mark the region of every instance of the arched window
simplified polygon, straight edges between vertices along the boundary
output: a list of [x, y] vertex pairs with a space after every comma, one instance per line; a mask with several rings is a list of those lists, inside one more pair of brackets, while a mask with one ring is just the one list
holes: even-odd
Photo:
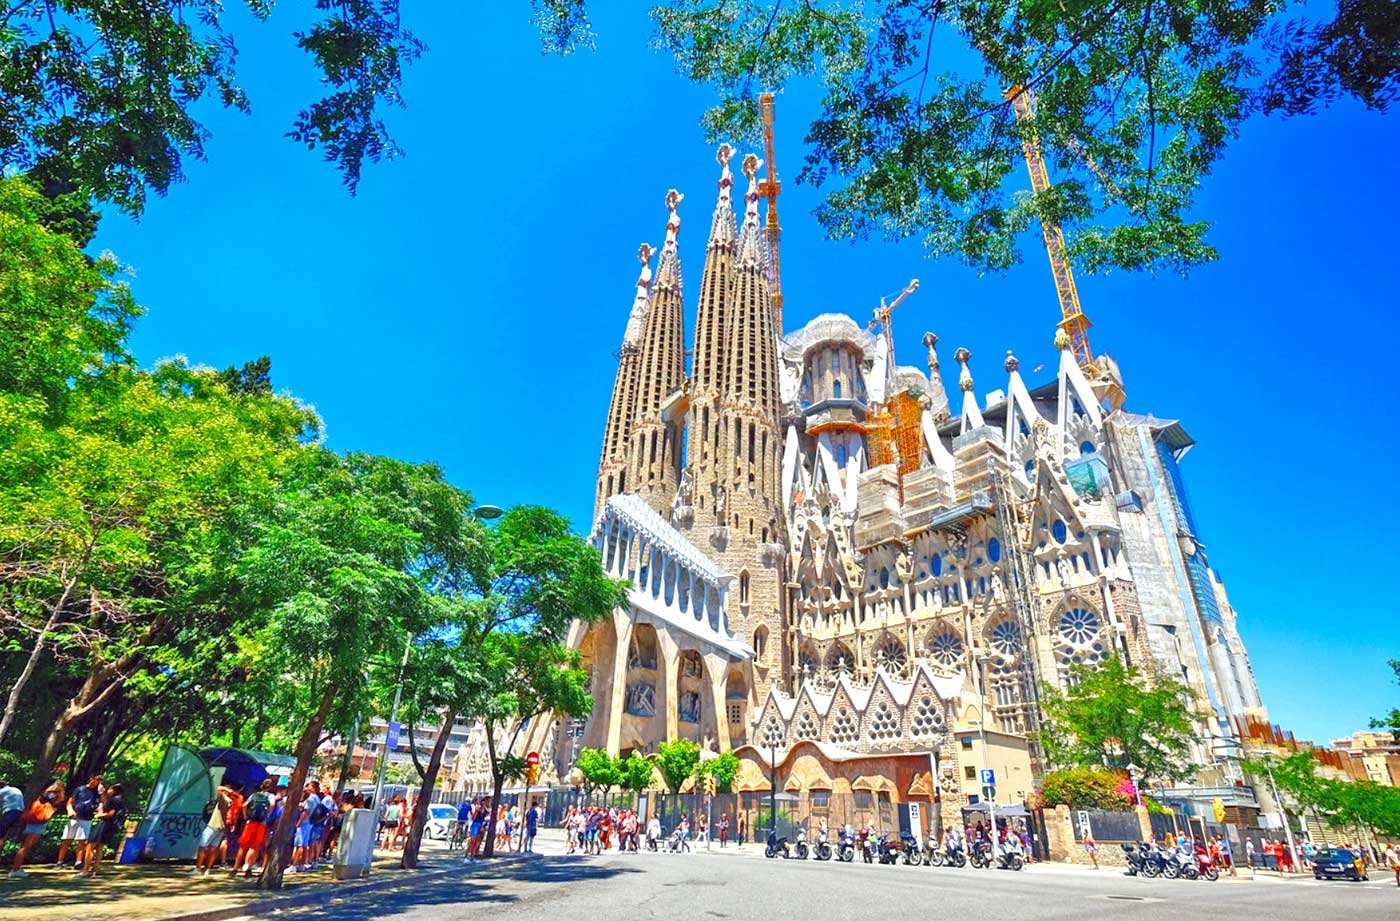
[[761, 625], [755, 629], [753, 636], [753, 644], [755, 652], [755, 658], [761, 662], [767, 662], [766, 650], [768, 638], [768, 629]]
[[998, 538], [993, 537], [988, 541], [987, 548], [987, 557], [991, 563], [995, 564], [999, 562], [1001, 558], [1001, 548]]
[[1096, 447], [1091, 441], [1085, 441], [1080, 444], [1079, 448], [1081, 456], [1088, 456], [1096, 453]]
[[1052, 526], [1052, 534], [1057, 543], [1063, 544], [1067, 540], [1068, 534], [1067, 527], [1063, 520], [1057, 519]]
[[841, 443], [836, 446], [835, 457], [838, 467], [846, 467], [848, 455], [846, 445]]
[[833, 398], [840, 399], [842, 395], [841, 383], [839, 379], [833, 381]]
[[741, 571], [739, 583], [740, 593], [740, 604], [747, 604], [749, 600], [749, 574], [746, 569]]

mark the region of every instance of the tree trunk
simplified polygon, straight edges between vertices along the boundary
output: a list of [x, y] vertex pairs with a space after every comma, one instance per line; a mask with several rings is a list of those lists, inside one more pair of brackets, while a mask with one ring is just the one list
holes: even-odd
[[494, 856], [494, 845], [497, 803], [499, 803], [504, 782], [504, 776], [498, 763], [495, 750], [493, 728], [491, 720], [483, 719], [482, 724], [485, 733], [493, 778], [493, 792], [488, 811], [488, 824], [485, 834], [485, 850], [483, 856], [489, 858]]
[[12, 725], [18, 706], [20, 695], [33, 673], [41, 657], [49, 634], [55, 626], [67, 602], [68, 597], [76, 580], [70, 580], [34, 645], [24, 667], [8, 695], [3, 715], [0, 719], [0, 741], [2, 741]]
[[404, 846], [400, 868], [407, 870], [416, 868], [418, 864], [418, 854], [432, 796], [442, 760], [456, 715], [450, 707], [443, 710], [443, 725], [431, 753], [430, 758], [422, 779], [422, 787], [414, 811], [410, 831]]
[[129, 702], [119, 692], [112, 707], [113, 711], [109, 718], [100, 720], [85, 733], [88, 737], [81, 759], [76, 762], [78, 767], [73, 776], [86, 778], [92, 774], [103, 772], [119, 732], [129, 727], [131, 720]]
[[30, 802], [50, 782], [64, 745], [68, 742], [75, 727], [87, 716], [99, 707], [121, 686], [122, 679], [118, 670], [109, 667], [92, 672], [67, 705], [56, 718], [35, 761], [25, 791], [25, 801]]
[[258, 889], [280, 891], [294, 831], [294, 820], [322, 727], [329, 715], [335, 698], [336, 685], [328, 679], [318, 708], [299, 738], [295, 752], [297, 763], [288, 781], [286, 799], [283, 804], [283, 811], [272, 837], [267, 844], [263, 871], [258, 880]]

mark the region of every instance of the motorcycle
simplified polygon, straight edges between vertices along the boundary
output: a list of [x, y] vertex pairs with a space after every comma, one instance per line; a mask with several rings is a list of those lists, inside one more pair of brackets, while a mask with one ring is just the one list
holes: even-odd
[[819, 831], [817, 840], [814, 850], [814, 855], [815, 859], [823, 861], [830, 860], [833, 855], [833, 849], [828, 840], [828, 835], [826, 831]]
[[876, 847], [879, 863], [883, 865], [892, 865], [898, 861], [900, 846], [898, 840], [892, 836], [884, 834], [880, 834], [877, 840]]
[[1199, 878], [1211, 881], [1217, 881], [1220, 876], [1219, 868], [1215, 859], [1205, 852], [1197, 852], [1197, 866]]
[[836, 851], [837, 856], [840, 861], [849, 863], [854, 860], [856, 848], [856, 842], [854, 833], [849, 830], [843, 830], [839, 836]]
[[969, 861], [974, 868], [979, 869], [984, 869], [991, 866], [992, 860], [990, 843], [983, 840], [979, 840], [973, 843], [969, 857]]
[[1144, 852], [1139, 850], [1136, 846], [1130, 843], [1121, 844], [1125, 856], [1127, 875], [1134, 876], [1141, 874], [1146, 877]]
[[1173, 856], [1172, 861], [1177, 866], [1177, 872], [1175, 878], [1194, 880], [1200, 876], [1199, 866], [1194, 855], [1183, 853], [1178, 853]]
[[911, 834], [902, 832], [900, 836], [900, 848], [902, 852], [903, 862], [906, 866], [920, 866], [923, 861], [923, 854], [916, 838]]
[[806, 834], [804, 829], [798, 829], [796, 835], [796, 840], [794, 846], [794, 854], [797, 859], [805, 860], [809, 857], [810, 850], [806, 840]]
[[997, 848], [996, 865], [998, 869], [1007, 869], [1015, 871], [1020, 871], [1024, 865], [1024, 859], [1022, 855], [1019, 851], [1013, 850], [1005, 846]]
[[968, 862], [964, 849], [960, 846], [947, 846], [941, 850], [937, 848], [931, 849], [925, 857], [926, 863], [930, 866], [945, 866], [962, 868], [966, 866]]
[[777, 836], [775, 831], [770, 830], [767, 840], [765, 851], [765, 857], [770, 858], [774, 858], [780, 856], [784, 859], [789, 859], [790, 855], [790, 845], [786, 836]]
[[868, 830], [863, 830], [860, 835], [860, 844], [861, 852], [864, 862], [868, 864], [873, 863], [876, 853], [876, 843], [874, 837]]

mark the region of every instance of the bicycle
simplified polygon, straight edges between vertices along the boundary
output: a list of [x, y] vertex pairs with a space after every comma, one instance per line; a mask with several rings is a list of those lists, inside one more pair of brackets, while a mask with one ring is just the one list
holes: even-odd
[[459, 820], [454, 822], [453, 828], [449, 836], [448, 845], [448, 850], [464, 849], [469, 839], [469, 822]]

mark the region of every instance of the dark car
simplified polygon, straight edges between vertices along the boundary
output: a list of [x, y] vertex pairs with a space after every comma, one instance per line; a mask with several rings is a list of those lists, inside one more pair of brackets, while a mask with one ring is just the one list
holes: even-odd
[[1324, 848], [1316, 852], [1313, 866], [1315, 879], [1329, 879], [1337, 877], [1358, 881], [1367, 880], [1367, 876], [1363, 862], [1348, 850], [1337, 848]]

